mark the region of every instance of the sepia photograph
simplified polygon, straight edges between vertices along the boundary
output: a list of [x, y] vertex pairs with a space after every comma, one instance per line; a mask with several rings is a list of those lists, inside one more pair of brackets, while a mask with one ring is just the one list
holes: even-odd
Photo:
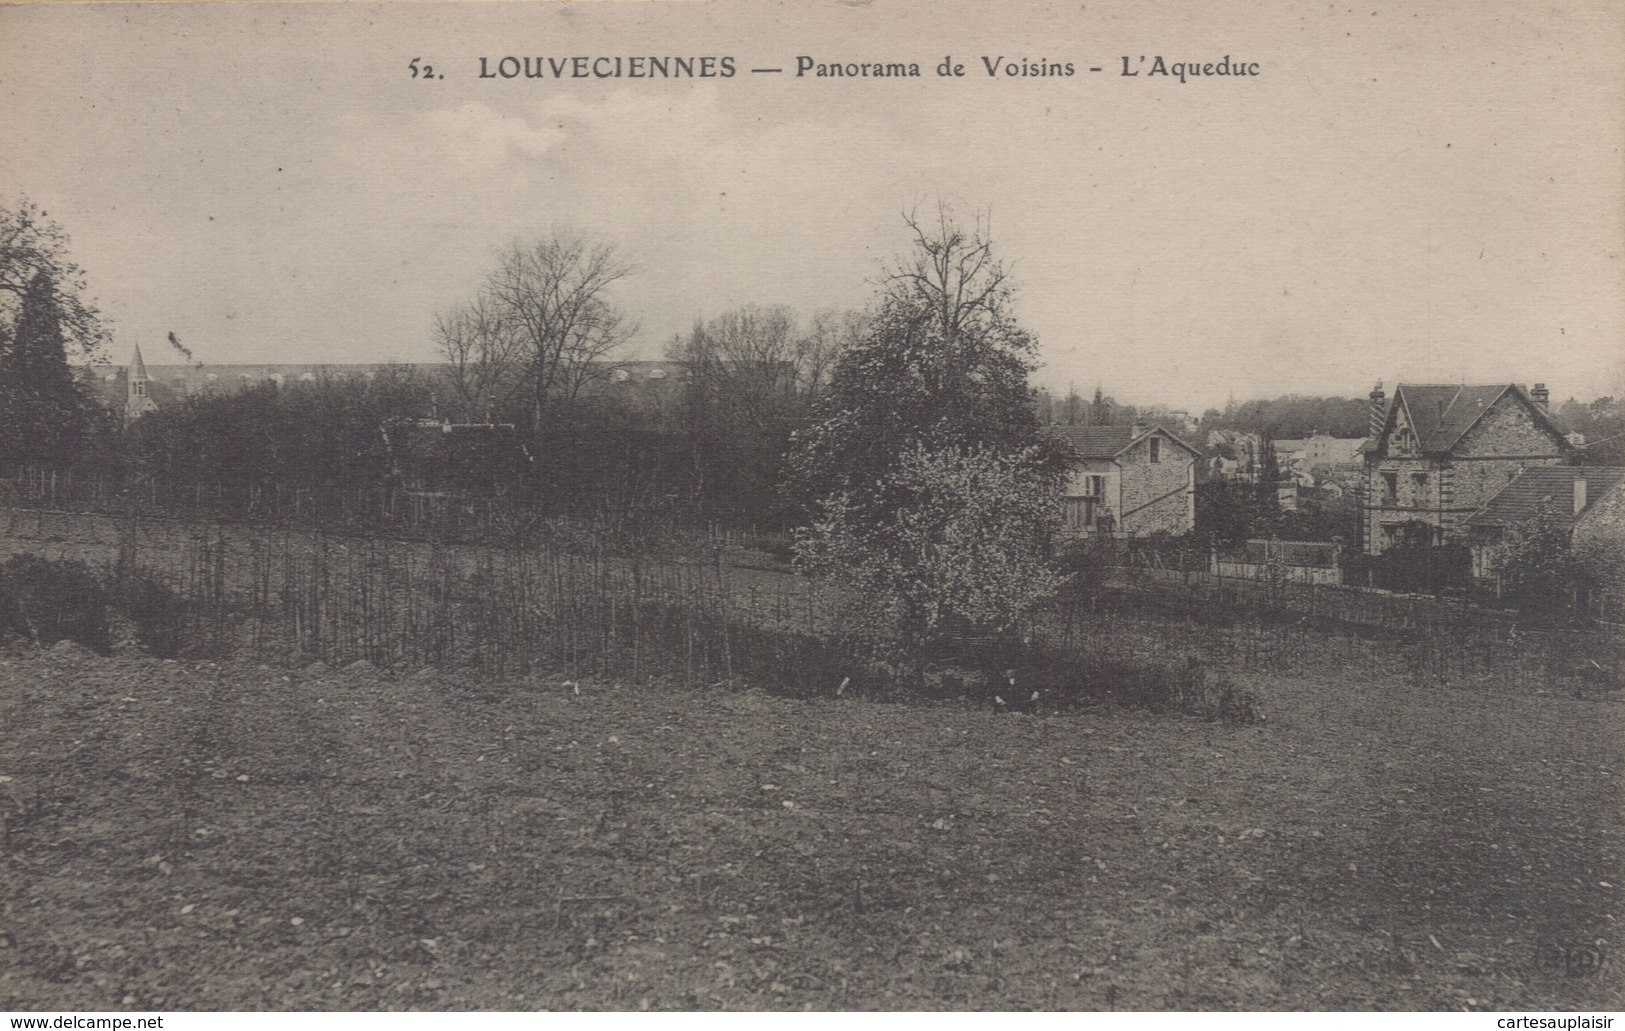
[[1609, 0], [1376, 4], [832, 0], [0, 3], [0, 1006], [14, 1027], [185, 1027], [196, 1014], [903, 1012], [1168, 1013], [1480, 1013], [1473, 1027], [1608, 1029], [1625, 1002], [1625, 234], [1625, 8]]

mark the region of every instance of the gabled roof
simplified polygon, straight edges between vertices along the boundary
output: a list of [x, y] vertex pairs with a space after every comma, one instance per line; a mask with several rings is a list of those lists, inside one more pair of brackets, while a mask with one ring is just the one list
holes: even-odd
[[1456, 443], [1474, 423], [1506, 393], [1517, 388], [1509, 385], [1401, 385], [1395, 389], [1395, 403], [1404, 405], [1421, 449], [1426, 452], [1446, 451]]
[[1068, 445], [1079, 460], [1112, 460], [1139, 440], [1155, 434], [1170, 440], [1195, 456], [1201, 456], [1199, 451], [1160, 425], [1152, 426], [1136, 434], [1134, 426], [1115, 425], [1111, 426], [1051, 426], [1046, 429]]
[[1525, 469], [1468, 520], [1470, 526], [1508, 526], [1535, 519], [1544, 507], [1556, 514], [1571, 519], [1576, 515], [1574, 511], [1575, 482], [1583, 478], [1586, 482], [1586, 509], [1625, 479], [1625, 467], [1537, 466]]
[[1108, 426], [1053, 426], [1048, 428], [1054, 435], [1069, 445], [1076, 457], [1083, 460], [1098, 459], [1113, 459], [1134, 440], [1133, 427], [1125, 425]]
[[[1396, 410], [1403, 406], [1422, 452], [1433, 454], [1450, 451], [1479, 420], [1483, 414], [1508, 395], [1531, 411], [1536, 421], [1557, 437], [1565, 437], [1562, 428], [1516, 384], [1469, 385], [1401, 384], [1395, 390], [1384, 422], [1383, 437], [1391, 431]], [[1359, 450], [1363, 452], [1376, 451], [1378, 440], [1369, 440]]]

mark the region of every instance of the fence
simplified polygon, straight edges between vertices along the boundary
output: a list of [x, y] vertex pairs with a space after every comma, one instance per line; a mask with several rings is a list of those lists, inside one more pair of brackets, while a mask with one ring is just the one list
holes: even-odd
[[[706, 682], [741, 677], [808, 690], [831, 690], [856, 667], [828, 637], [831, 609], [840, 602], [791, 573], [729, 566], [715, 547], [625, 538], [608, 525], [551, 525], [540, 547], [500, 547], [337, 535], [291, 529], [181, 523], [135, 515], [119, 519], [38, 511], [5, 513], [0, 549], [82, 560], [108, 569], [137, 616], [149, 620], [142, 639], [173, 654], [230, 655], [342, 664], [362, 659], [404, 670], [426, 665], [467, 666], [500, 676], [555, 669], [640, 678], [664, 673]], [[1106, 689], [1149, 671], [1177, 686], [1179, 671], [1270, 672], [1321, 677], [1400, 676], [1417, 685], [1493, 686], [1577, 693], [1614, 685], [1625, 664], [1625, 636], [1613, 630], [1535, 630], [1508, 614], [1427, 598], [1402, 598], [1356, 589], [1221, 579], [1198, 573], [1143, 569], [1130, 579], [1076, 584], [1030, 623], [1026, 639], [985, 648], [975, 661], [1000, 670], [1021, 654], [1044, 653], [1061, 660], [1032, 672], [1058, 693]]]

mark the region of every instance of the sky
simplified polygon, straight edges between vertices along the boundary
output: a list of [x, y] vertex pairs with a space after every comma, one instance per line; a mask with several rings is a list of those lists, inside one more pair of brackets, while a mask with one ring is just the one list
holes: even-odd
[[[641, 326], [626, 357], [659, 357], [674, 335], [737, 304], [788, 304], [801, 313], [864, 305], [910, 238], [902, 216], [944, 198], [966, 219], [982, 213], [1018, 287], [1016, 315], [1040, 340], [1039, 385], [1195, 410], [1284, 392], [1362, 396], [1377, 382], [1546, 382], [1555, 399], [1625, 393], [1625, 6], [1610, 2], [1220, 3], [715, 3], [593, 1], [560, 3], [0, 5], [0, 205], [30, 198], [63, 226], [114, 333], [115, 362], [139, 343], [148, 361], [180, 360], [163, 342], [174, 331], [203, 363], [435, 361], [434, 315], [471, 297], [500, 246], [566, 229], [612, 241], [637, 268], [615, 296]], [[693, 80], [479, 78], [481, 57], [732, 56], [735, 76]], [[916, 62], [920, 79], [797, 77], [798, 56], [821, 62]], [[1157, 55], [1166, 63], [1257, 62], [1258, 75], [1179, 79], [1147, 74]], [[982, 58], [1074, 65], [1074, 75], [988, 77]], [[963, 78], [935, 74], [946, 58], [965, 66]], [[413, 57], [444, 78], [411, 77]]]

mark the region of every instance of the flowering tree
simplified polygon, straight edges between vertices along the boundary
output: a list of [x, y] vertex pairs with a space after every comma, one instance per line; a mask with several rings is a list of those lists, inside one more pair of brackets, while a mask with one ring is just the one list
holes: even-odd
[[826, 500], [820, 517], [797, 544], [797, 560], [808, 573], [831, 584], [838, 593], [838, 633], [847, 640], [893, 655], [918, 671], [930, 647], [946, 633], [962, 629], [1002, 632], [1056, 592], [1063, 578], [1047, 560], [1049, 540], [1058, 520], [1058, 496], [1051, 483], [1032, 474], [1037, 457], [1030, 449], [1005, 453], [989, 447], [934, 449], [917, 442], [903, 449], [885, 484], [896, 518], [880, 522], [865, 517], [870, 499], [843, 492]]
[[1011, 285], [980, 224], [967, 231], [940, 205], [933, 224], [909, 218], [915, 249], [890, 272], [864, 336], [841, 354], [812, 426], [799, 435], [792, 458], [796, 488], [812, 517], [797, 546], [800, 566], [843, 598], [842, 625], [848, 637], [897, 653], [918, 673], [933, 642], [954, 629], [1002, 632], [1055, 590], [1060, 581], [1047, 562], [1065, 461], [1059, 446], [1042, 436], [1026, 382], [1036, 342], [1013, 318]]

